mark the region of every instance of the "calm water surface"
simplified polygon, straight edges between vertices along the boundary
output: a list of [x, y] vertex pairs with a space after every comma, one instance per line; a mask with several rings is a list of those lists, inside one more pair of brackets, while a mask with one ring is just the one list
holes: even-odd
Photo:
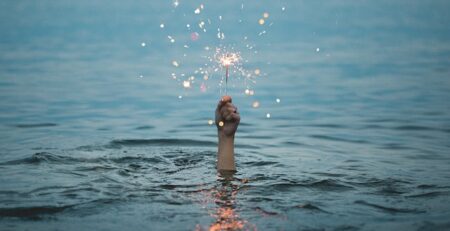
[[[203, 1], [206, 10], [199, 16], [192, 14], [199, 1], [181, 1], [176, 9], [168, 1], [18, 1], [1, 1], [0, 10], [0, 230], [207, 230], [232, 229], [255, 230], [450, 230], [450, 41], [448, 1], [292, 1], [245, 2], [243, 10], [240, 1]], [[192, 74], [195, 67], [202, 65], [203, 45], [217, 46], [235, 44], [250, 61], [243, 66], [249, 69], [259, 68], [266, 74], [257, 79], [254, 96], [245, 96], [238, 80], [233, 80], [229, 92], [243, 117], [236, 136], [237, 173], [227, 178], [217, 176], [215, 166], [217, 130], [206, 122], [211, 119], [220, 93], [214, 83], [205, 93], [198, 90], [198, 85], [185, 91], [171, 76], [172, 72]], [[198, 17], [210, 18], [227, 33], [224, 41], [215, 40], [216, 27], [191, 44], [186, 24], [198, 25]], [[270, 13], [266, 34], [258, 36], [262, 27], [256, 23], [264, 11]], [[258, 48], [258, 53], [245, 49], [244, 35]], [[182, 64], [176, 69], [170, 63], [176, 58]], [[173, 35], [178, 40], [172, 45], [166, 36]], [[250, 107], [255, 99], [262, 105], [256, 109]], [[165, 22], [165, 30], [158, 26]]]

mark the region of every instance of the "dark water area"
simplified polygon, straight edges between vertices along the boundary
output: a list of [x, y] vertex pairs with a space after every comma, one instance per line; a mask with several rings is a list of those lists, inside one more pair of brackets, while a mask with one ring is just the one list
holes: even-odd
[[[201, 36], [197, 43], [190, 43], [186, 23], [199, 24], [193, 12], [201, 1], [181, 1], [177, 8], [167, 1], [1, 1], [0, 7], [0, 230], [221, 230], [390, 230], [450, 230], [450, 41], [448, 1], [263, 1], [253, 2], [231, 1], [203, 1], [206, 10], [198, 17], [213, 18], [224, 16], [221, 26], [227, 37], [222, 41], [215, 40], [216, 27]], [[201, 58], [204, 44], [212, 47], [228, 43], [243, 47], [242, 36], [248, 36], [258, 48], [258, 54], [246, 50], [248, 69], [260, 68], [264, 73], [254, 86], [255, 96], [244, 95], [240, 82], [232, 79], [228, 90], [241, 114], [241, 122], [236, 137], [236, 161], [238, 172], [231, 176], [219, 176], [216, 171], [217, 133], [215, 126], [208, 123], [220, 98], [220, 89], [214, 84], [204, 93], [197, 86], [187, 90], [170, 78], [173, 71], [189, 73], [204, 62]], [[258, 20], [263, 12], [269, 12], [267, 33], [261, 36]], [[167, 42], [167, 34], [176, 37], [176, 43]], [[254, 100], [260, 101], [260, 108], [251, 108]], [[176, 59], [182, 64], [176, 68], [171, 63]], [[189, 42], [189, 49], [182, 46]]]

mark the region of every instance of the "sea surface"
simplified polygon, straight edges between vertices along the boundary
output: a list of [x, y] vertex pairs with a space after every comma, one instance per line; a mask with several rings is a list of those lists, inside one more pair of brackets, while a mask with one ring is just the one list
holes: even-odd
[[[450, 4], [447, 0], [313, 1], [282, 0], [240, 1], [179, 1], [177, 7], [175, 1], [67, 1], [18, 1], [0, 1], [0, 230], [337, 230], [450, 230]], [[215, 166], [217, 147], [217, 129], [207, 121], [213, 120], [215, 107], [225, 88], [219, 85], [222, 71], [212, 73], [205, 87], [201, 88], [202, 74], [194, 72], [208, 63], [206, 46], [235, 48], [245, 60], [241, 65], [252, 74], [257, 68], [261, 72], [250, 85], [232, 71], [228, 91], [241, 114], [241, 123], [236, 134], [236, 150], [237, 173], [229, 176], [218, 176]], [[183, 88], [183, 78], [195, 77], [190, 88]], [[265, 11], [270, 15], [262, 26], [258, 23]], [[201, 21], [205, 21], [207, 33], [198, 26]], [[253, 90], [255, 95], [245, 95], [245, 88]], [[198, 15], [194, 13], [201, 3], [204, 7]], [[217, 38], [218, 27], [225, 39]], [[259, 108], [251, 107], [255, 100], [259, 102]]]

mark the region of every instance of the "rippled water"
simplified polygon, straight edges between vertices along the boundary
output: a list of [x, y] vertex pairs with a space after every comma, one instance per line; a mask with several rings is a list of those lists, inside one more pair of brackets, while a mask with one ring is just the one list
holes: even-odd
[[[177, 11], [166, 1], [138, 1], [126, 4], [121, 1], [66, 1], [51, 2], [2, 1], [0, 9], [0, 230], [205, 230], [219, 228], [261, 230], [450, 230], [450, 106], [450, 60], [449, 3], [445, 1], [325, 1], [275, 1], [260, 3], [245, 3], [245, 13], [235, 13], [241, 6], [240, 0], [221, 3], [204, 1], [208, 16], [223, 15], [229, 42], [236, 43], [239, 36], [253, 35], [260, 54], [249, 56], [248, 68], [261, 68], [267, 75], [258, 80], [253, 97], [244, 96], [238, 86], [228, 89], [242, 116], [236, 139], [236, 156], [238, 172], [232, 176], [218, 176], [215, 169], [216, 129], [208, 124], [220, 95], [215, 88], [203, 93], [198, 90], [184, 90], [170, 78], [172, 59], [182, 56], [181, 46], [167, 44], [166, 31], [161, 31], [158, 24], [165, 22], [167, 31], [178, 39], [186, 32], [172, 26], [194, 20], [181, 14], [195, 8], [199, 2], [181, 2]], [[263, 39], [254, 35], [258, 32], [253, 26], [236, 26], [234, 20], [240, 18], [252, 25], [267, 10], [274, 23]], [[192, 48], [180, 67], [184, 72], [204, 61], [195, 60], [200, 54]], [[250, 107], [254, 99], [262, 105], [257, 110]]]

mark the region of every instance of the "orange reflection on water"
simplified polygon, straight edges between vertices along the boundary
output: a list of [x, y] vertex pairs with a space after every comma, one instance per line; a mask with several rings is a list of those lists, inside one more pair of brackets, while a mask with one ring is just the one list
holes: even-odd
[[[233, 183], [233, 180], [235, 180], [233, 173], [223, 173], [219, 174], [218, 185], [209, 190], [203, 191], [203, 203], [206, 207], [211, 204], [215, 205], [210, 212], [210, 216], [214, 218], [215, 220], [208, 228], [204, 229], [198, 224], [195, 231], [207, 230], [212, 231], [220, 231], [224, 230], [228, 231], [241, 230], [257, 230], [256, 226], [250, 223], [246, 220], [241, 218], [236, 209], [236, 196], [239, 189], [239, 185]], [[246, 181], [242, 181], [242, 183], [246, 183]]]
[[217, 217], [218, 215], [216, 222], [210, 226], [209, 231], [231, 230], [242, 230], [246, 221], [242, 220], [240, 220], [239, 216], [235, 213], [234, 209], [230, 208], [218, 208], [217, 211]]

